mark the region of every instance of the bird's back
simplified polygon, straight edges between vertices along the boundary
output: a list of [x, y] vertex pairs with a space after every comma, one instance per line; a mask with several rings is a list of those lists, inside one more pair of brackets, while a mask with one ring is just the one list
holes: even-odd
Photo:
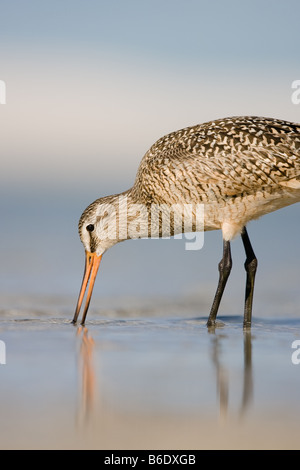
[[300, 124], [269, 118], [247, 116], [226, 118], [178, 130], [159, 139], [144, 156], [139, 167], [133, 191], [139, 201], [147, 203], [210, 202], [217, 198], [235, 197], [244, 194], [254, 194], [258, 191], [283, 186], [300, 189]]

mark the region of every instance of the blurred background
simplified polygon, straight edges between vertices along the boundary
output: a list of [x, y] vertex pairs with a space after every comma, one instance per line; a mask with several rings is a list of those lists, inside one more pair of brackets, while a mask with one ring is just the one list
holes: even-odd
[[[300, 40], [299, 25], [300, 4], [298, 0], [279, 2], [268, 0], [237, 1], [163, 0], [63, 0], [42, 1], [38, 0], [0, 0], [0, 79], [6, 83], [6, 104], [0, 105], [1, 141], [0, 203], [1, 207], [0, 296], [3, 309], [21, 305], [43, 305], [45, 299], [66, 302], [71, 309], [76, 302], [84, 266], [84, 251], [77, 233], [78, 219], [87, 205], [99, 197], [122, 191], [132, 186], [141, 157], [158, 138], [180, 128], [231, 115], [260, 115], [300, 122], [300, 106], [292, 103], [292, 82], [300, 78], [299, 49]], [[221, 232], [207, 233], [202, 251], [185, 251], [184, 240], [141, 240], [122, 243], [104, 254], [91, 308], [100, 308], [106, 298], [122, 305], [124, 298], [151, 298], [188, 299], [192, 302], [207, 301], [207, 309], [212, 299], [218, 276], [217, 266], [222, 254]], [[299, 222], [299, 206], [295, 205], [267, 216], [249, 225], [249, 234], [259, 261], [254, 314], [298, 314], [300, 269]], [[241, 242], [237, 240], [233, 245], [233, 269], [224, 300], [223, 313], [242, 314], [244, 290], [244, 255]]]

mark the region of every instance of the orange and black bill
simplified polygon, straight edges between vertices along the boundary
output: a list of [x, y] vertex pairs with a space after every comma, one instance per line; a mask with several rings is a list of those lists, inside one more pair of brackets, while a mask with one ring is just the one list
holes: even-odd
[[74, 316], [72, 323], [76, 324], [81, 307], [88, 284], [89, 280], [90, 280], [89, 286], [86, 299], [86, 303], [84, 309], [82, 317], [81, 325], [84, 325], [92, 294], [95, 281], [100, 263], [102, 255], [99, 256], [93, 253], [86, 251], [85, 269], [81, 287], [76, 308]]

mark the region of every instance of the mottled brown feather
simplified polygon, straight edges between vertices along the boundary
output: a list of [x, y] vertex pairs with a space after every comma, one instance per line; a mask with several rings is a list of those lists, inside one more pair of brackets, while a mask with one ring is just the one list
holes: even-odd
[[292, 179], [300, 177], [300, 125], [276, 119], [257, 117], [232, 117], [209, 122], [190, 127], [171, 133], [159, 139], [149, 150], [142, 159], [133, 189], [133, 194], [144, 202], [170, 203], [179, 202], [208, 202], [210, 198], [216, 195], [223, 198], [245, 194], [253, 194], [258, 190], [283, 184]]

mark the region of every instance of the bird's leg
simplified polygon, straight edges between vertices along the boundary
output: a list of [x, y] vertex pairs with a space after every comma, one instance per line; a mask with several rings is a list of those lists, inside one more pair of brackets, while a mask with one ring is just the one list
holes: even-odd
[[207, 323], [208, 328], [215, 325], [216, 318], [221, 299], [232, 267], [232, 260], [231, 255], [230, 242], [223, 240], [223, 257], [218, 266], [219, 270], [219, 280], [218, 285], [210, 313]]
[[246, 285], [245, 299], [244, 318], [244, 322], [243, 324], [246, 328], [251, 326], [252, 310], [253, 297], [255, 276], [257, 268], [257, 259], [252, 248], [247, 232], [245, 227], [244, 227], [241, 235], [246, 254], [246, 260], [244, 266], [247, 274]]

